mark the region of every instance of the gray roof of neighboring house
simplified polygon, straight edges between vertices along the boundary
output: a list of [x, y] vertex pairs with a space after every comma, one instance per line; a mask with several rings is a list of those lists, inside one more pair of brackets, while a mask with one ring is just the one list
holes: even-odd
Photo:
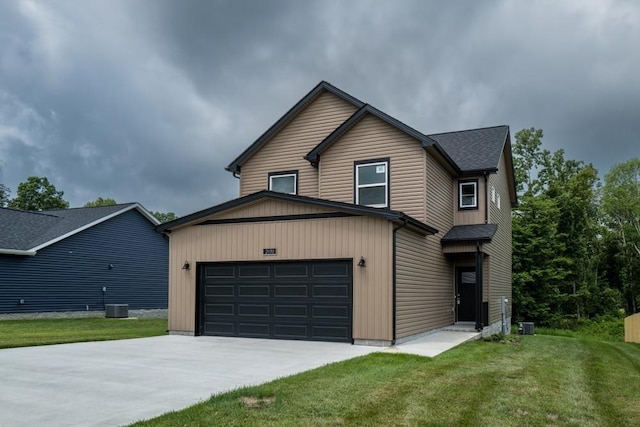
[[137, 203], [128, 203], [108, 206], [41, 211], [37, 212], [31, 211], [24, 211], [7, 208], [0, 208], [0, 253], [32, 255], [39, 249], [92, 226], [132, 209], [137, 209], [155, 226], [159, 222]]
[[441, 147], [462, 172], [472, 172], [492, 170], [497, 170], [503, 150], [509, 134], [509, 126], [499, 126], [427, 135], [432, 139]]
[[460, 225], [452, 227], [443, 237], [441, 240], [442, 243], [449, 243], [472, 242], [480, 241], [481, 242], [490, 242], [497, 230], [498, 226], [497, 224], [474, 224], [472, 225]]

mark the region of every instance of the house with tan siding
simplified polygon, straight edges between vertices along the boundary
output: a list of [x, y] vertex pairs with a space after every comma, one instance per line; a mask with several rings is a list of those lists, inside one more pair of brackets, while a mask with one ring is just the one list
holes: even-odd
[[158, 226], [170, 240], [169, 281], [169, 328], [172, 333], [185, 334], [352, 342], [358, 344], [392, 345], [454, 324], [487, 334], [509, 330], [511, 321], [511, 208], [517, 204], [509, 127], [499, 126], [435, 134], [422, 133], [323, 80], [226, 167], [240, 181], [238, 198]]

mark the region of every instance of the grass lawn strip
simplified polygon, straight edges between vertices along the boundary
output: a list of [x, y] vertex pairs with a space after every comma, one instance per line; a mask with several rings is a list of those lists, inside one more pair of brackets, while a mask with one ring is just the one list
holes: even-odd
[[583, 426], [640, 425], [640, 410], [636, 402], [640, 393], [640, 345], [579, 339], [567, 337], [538, 335], [522, 337], [522, 342], [495, 343], [491, 342], [473, 342], [462, 345], [433, 359], [394, 353], [377, 353], [338, 363], [255, 387], [251, 387], [212, 397], [209, 401], [141, 423], [135, 426], [203, 426], [214, 425], [237, 426], [294, 426], [409, 425], [464, 425], [519, 426], [526, 425]]
[[0, 348], [8, 348], [90, 341], [97, 341], [136, 338], [165, 335], [167, 327], [167, 319], [160, 319], [142, 318], [138, 319], [130, 318], [125, 319], [101, 318], [73, 318], [71, 319], [45, 319], [23, 320], [6, 320], [0, 321]]

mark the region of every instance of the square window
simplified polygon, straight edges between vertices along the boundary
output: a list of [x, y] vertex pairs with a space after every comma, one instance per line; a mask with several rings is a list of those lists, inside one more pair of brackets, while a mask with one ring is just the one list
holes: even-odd
[[459, 182], [459, 208], [464, 209], [477, 208], [477, 181], [468, 181], [464, 182]]
[[269, 190], [271, 191], [289, 194], [297, 194], [297, 172], [289, 172], [285, 173], [273, 173], [269, 174]]
[[374, 162], [355, 164], [355, 200], [356, 204], [372, 207], [388, 207], [388, 161], [376, 161]]

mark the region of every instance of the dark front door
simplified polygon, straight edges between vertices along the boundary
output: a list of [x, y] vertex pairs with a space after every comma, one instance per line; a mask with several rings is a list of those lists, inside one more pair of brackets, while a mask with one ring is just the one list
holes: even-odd
[[332, 261], [298, 262], [256, 262], [200, 264], [199, 269], [199, 334], [206, 335], [351, 342], [352, 336], [352, 261], [336, 260]]
[[476, 320], [476, 310], [475, 297], [476, 277], [475, 268], [471, 267], [466, 267], [464, 268], [458, 268], [456, 276], [456, 320], [471, 322]]

